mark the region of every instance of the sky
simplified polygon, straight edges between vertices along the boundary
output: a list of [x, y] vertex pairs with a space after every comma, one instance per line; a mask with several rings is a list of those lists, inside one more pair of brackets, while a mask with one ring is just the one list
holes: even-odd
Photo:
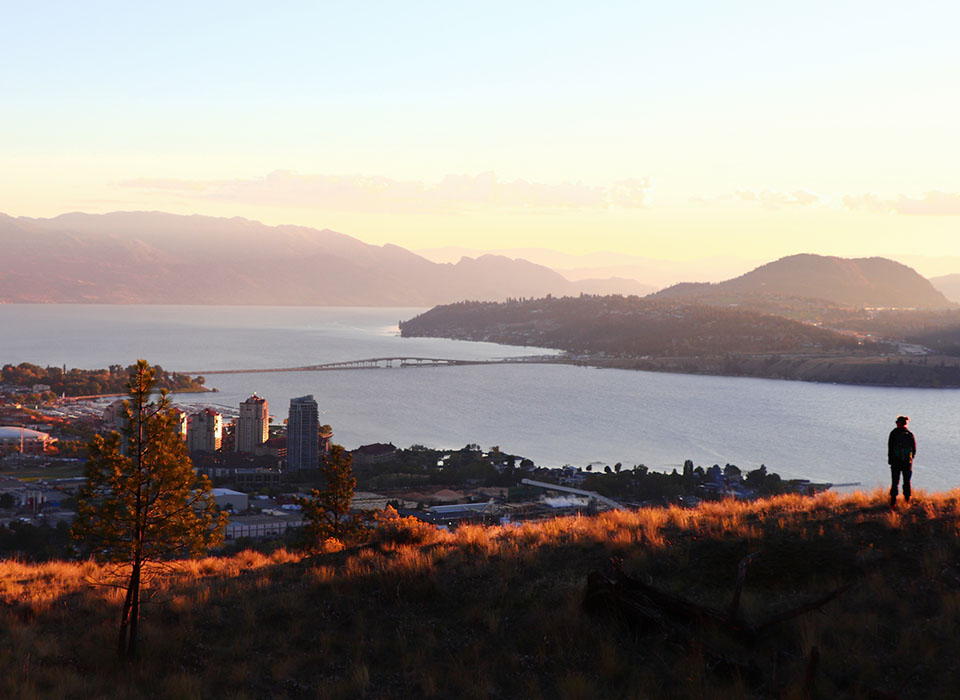
[[960, 256], [960, 175], [959, 6], [950, 2], [563, 2], [242, 2], [5, 2], [0, 4], [5, 29], [0, 58], [0, 211], [12, 216], [49, 217], [72, 211], [155, 210], [331, 228], [375, 244], [392, 243], [413, 249], [455, 246], [476, 249], [547, 248], [577, 254], [602, 251], [674, 261], [721, 256], [762, 261], [800, 252], [847, 256]]

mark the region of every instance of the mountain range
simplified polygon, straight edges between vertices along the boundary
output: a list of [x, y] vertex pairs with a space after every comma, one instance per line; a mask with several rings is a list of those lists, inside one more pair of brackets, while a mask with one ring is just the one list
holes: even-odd
[[455, 264], [437, 264], [396, 245], [373, 246], [341, 233], [298, 226], [270, 226], [248, 219], [183, 216], [157, 212], [119, 212], [100, 215], [73, 213], [49, 219], [15, 218], [0, 214], [0, 301], [15, 302], [424, 306], [466, 299], [502, 299], [528, 296], [625, 293], [646, 295], [655, 288], [629, 279], [584, 280], [572, 282], [553, 270], [525, 261], [490, 255], [462, 259]]
[[[71, 213], [48, 219], [0, 216], [0, 302], [330, 305], [355, 306], [431, 306], [465, 300], [501, 301], [510, 298], [596, 294], [648, 295], [657, 289], [646, 280], [621, 277], [582, 280], [521, 258], [487, 254], [461, 257], [458, 262], [436, 262], [396, 245], [372, 245], [336, 231], [289, 225], [271, 226], [247, 219], [176, 215], [158, 212], [118, 212], [102, 215]], [[786, 257], [724, 282], [686, 283], [662, 289], [656, 296], [726, 304], [799, 298], [825, 305], [936, 309], [955, 306], [911, 267], [883, 258], [851, 259], [805, 254]]]

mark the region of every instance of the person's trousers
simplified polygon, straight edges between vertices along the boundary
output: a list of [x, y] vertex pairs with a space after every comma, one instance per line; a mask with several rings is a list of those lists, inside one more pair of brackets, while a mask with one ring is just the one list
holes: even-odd
[[903, 481], [903, 493], [905, 500], [910, 501], [911, 489], [912, 464], [901, 464], [899, 465], [891, 465], [891, 486], [890, 493], [891, 501], [895, 500], [898, 493], [898, 487], [902, 475]]

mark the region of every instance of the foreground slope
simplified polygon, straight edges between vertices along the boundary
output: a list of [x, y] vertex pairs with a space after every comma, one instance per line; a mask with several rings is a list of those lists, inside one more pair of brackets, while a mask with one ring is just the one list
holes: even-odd
[[[911, 507], [891, 513], [880, 490], [874, 494], [793, 496], [749, 503], [712, 503], [693, 509], [646, 509], [499, 528], [463, 527], [452, 535], [400, 520], [382, 530], [370, 547], [304, 558], [280, 551], [269, 557], [251, 553], [178, 564], [172, 578], [157, 584], [143, 624], [145, 654], [137, 666], [118, 665], [112, 654], [120, 599], [114, 590], [87, 584], [105, 580], [106, 572], [92, 564], [56, 563], [32, 566], [9, 561], [0, 568], [0, 639], [6, 651], [0, 658], [0, 695], [12, 698], [98, 697], [403, 698], [411, 697], [518, 698], [700, 697], [953, 698], [956, 688], [955, 640], [960, 621], [960, 491], [930, 496], [918, 492]], [[582, 606], [589, 574], [606, 568], [612, 556], [622, 560], [622, 571], [666, 594], [724, 612], [730, 606], [741, 560], [759, 551], [746, 571], [738, 615], [747, 625], [843, 589], [834, 600], [769, 628], [753, 641], [708, 621], [681, 623], [666, 612], [641, 624], [622, 610], [586, 612]]]

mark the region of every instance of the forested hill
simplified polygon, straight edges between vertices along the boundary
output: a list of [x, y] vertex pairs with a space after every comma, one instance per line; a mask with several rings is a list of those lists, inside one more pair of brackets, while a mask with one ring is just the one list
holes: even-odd
[[714, 284], [700, 283], [679, 284], [657, 292], [658, 297], [718, 304], [736, 303], [753, 305], [777, 298], [796, 305], [798, 299], [817, 300], [817, 306], [909, 308], [918, 309], [945, 309], [956, 306], [928, 281], [910, 267], [886, 258], [857, 258], [853, 259], [807, 254], [787, 256], [759, 267], [737, 278]]
[[633, 297], [585, 295], [574, 297], [510, 300], [502, 303], [464, 302], [436, 307], [400, 325], [402, 336], [429, 336], [554, 348], [576, 353], [602, 353], [621, 356], [714, 356], [745, 353], [814, 353], [833, 352], [854, 353], [868, 350], [856, 338], [784, 318], [740, 309], [695, 304], [683, 301]]

